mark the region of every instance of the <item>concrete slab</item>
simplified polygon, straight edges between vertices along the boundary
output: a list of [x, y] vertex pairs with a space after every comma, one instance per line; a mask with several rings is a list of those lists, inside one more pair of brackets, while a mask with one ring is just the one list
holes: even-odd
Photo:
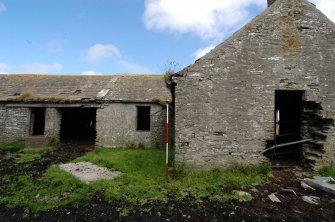
[[99, 180], [106, 179], [113, 179], [121, 175], [122, 173], [118, 171], [113, 171], [107, 168], [98, 166], [92, 163], [88, 162], [79, 162], [77, 163], [70, 163], [62, 164], [61, 163], [60, 168], [67, 172], [71, 173], [73, 175], [84, 182], [88, 183]]

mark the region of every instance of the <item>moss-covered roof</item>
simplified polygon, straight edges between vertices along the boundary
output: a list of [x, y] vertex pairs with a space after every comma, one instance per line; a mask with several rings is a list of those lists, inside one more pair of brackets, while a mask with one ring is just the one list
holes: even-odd
[[33, 101], [56, 102], [74, 102], [105, 101], [144, 102], [162, 102], [171, 101], [171, 94], [165, 83], [163, 75], [96, 75], [92, 76], [78, 75], [0, 75], [0, 101], [6, 101], [29, 102]]

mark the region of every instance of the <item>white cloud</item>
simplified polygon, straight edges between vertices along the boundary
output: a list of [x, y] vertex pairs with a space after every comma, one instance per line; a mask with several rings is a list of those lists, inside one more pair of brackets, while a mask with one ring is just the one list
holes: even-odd
[[120, 58], [121, 54], [118, 48], [115, 46], [111, 44], [95, 44], [89, 48], [85, 56], [84, 57], [86, 61], [93, 63], [101, 62], [107, 58], [115, 56]]
[[204, 48], [201, 48], [197, 50], [196, 51], [193, 55], [195, 59], [196, 60], [203, 56], [213, 49], [215, 46], [213, 45], [211, 45]]
[[335, 1], [333, 0], [311, 0], [312, 3], [316, 4], [316, 7], [325, 14], [328, 18], [334, 22], [335, 22]]
[[11, 70], [11, 66], [7, 65], [9, 64], [4, 63], [0, 63], [0, 74], [8, 74], [8, 71]]
[[102, 73], [101, 72], [97, 72], [90, 70], [86, 71], [85, 71], [80, 74], [83, 75], [101, 75]]
[[133, 73], [142, 74], [151, 73], [150, 70], [140, 65], [133, 63], [121, 60], [118, 63], [121, 65], [124, 70], [125, 68], [125, 72], [129, 73]]
[[58, 73], [62, 70], [63, 66], [61, 64], [57, 63], [46, 64], [36, 63], [32, 63], [30, 64], [24, 64], [20, 66], [20, 71], [27, 74], [54, 74]]
[[6, 6], [2, 3], [0, 1], [0, 13], [6, 11], [7, 10]]
[[222, 39], [226, 33], [237, 27], [241, 26], [253, 17], [250, 11], [250, 6], [262, 7], [266, 7], [266, 0], [145, 0], [145, 11], [143, 17], [143, 21], [148, 29], [167, 30], [178, 33], [193, 33], [205, 40], [215, 40]]

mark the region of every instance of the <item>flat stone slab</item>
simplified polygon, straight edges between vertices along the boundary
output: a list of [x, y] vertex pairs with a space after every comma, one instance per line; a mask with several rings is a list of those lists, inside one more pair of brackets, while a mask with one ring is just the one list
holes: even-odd
[[268, 196], [272, 202], [276, 202], [280, 203], [281, 202], [273, 192], [272, 194], [268, 195]]
[[332, 194], [335, 195], [335, 181], [334, 179], [330, 177], [326, 177], [314, 176], [313, 179], [307, 178], [306, 177], [303, 181], [310, 186], [313, 187], [320, 189], [324, 191]]
[[76, 163], [70, 163], [62, 164], [61, 163], [60, 168], [78, 178], [84, 182], [88, 183], [99, 180], [106, 179], [113, 179], [121, 175], [122, 173], [118, 171], [113, 171], [105, 167], [101, 167], [89, 162], [78, 162]]

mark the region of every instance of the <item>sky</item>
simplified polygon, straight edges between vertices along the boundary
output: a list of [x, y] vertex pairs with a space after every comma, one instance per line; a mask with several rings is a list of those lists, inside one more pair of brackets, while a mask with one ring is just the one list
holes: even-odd
[[[0, 74], [132, 74], [160, 74], [170, 69], [177, 71], [190, 64], [227, 38], [261, 12], [267, 7], [267, 0], [23, 0], [0, 0]], [[310, 0], [320, 10], [335, 22], [335, 0]]]

